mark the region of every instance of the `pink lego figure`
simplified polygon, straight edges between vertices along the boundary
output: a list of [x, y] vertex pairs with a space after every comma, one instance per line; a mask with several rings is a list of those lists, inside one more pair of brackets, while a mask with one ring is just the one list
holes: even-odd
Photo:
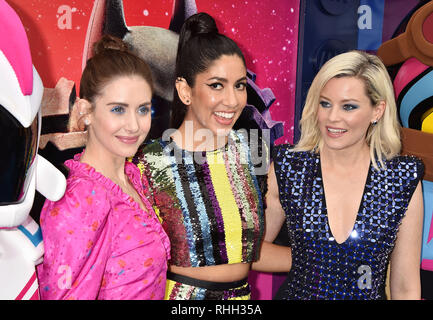
[[39, 226], [29, 215], [34, 199], [35, 189], [48, 199], [55, 201], [63, 196], [66, 185], [66, 181], [62, 173], [44, 158], [37, 154], [38, 149], [41, 124], [40, 106], [43, 93], [43, 84], [32, 62], [28, 40], [23, 26], [17, 14], [4, 0], [0, 0], [0, 29], [2, 33], [0, 40], [0, 223], [0, 300], [11, 299], [39, 299], [38, 283], [35, 270], [35, 266], [42, 261], [43, 251], [42, 235]]

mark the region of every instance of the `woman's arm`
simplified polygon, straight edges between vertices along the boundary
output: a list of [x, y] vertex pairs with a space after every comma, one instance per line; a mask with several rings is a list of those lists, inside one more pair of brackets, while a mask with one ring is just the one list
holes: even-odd
[[264, 241], [261, 248], [260, 255], [260, 259], [252, 264], [252, 269], [257, 271], [268, 272], [288, 272], [291, 267], [291, 251], [290, 247], [276, 245], [272, 243], [277, 236], [285, 220], [285, 214], [280, 202], [278, 186], [273, 163], [271, 163], [268, 176], [268, 190], [266, 196], [266, 201], [267, 207], [265, 213], [265, 232]]
[[92, 300], [96, 299], [101, 288], [107, 257], [110, 256], [111, 242], [108, 238], [108, 228], [106, 223], [108, 215], [106, 192], [103, 188], [88, 181], [68, 186], [63, 198], [56, 202], [47, 201], [41, 213], [41, 223], [45, 252], [43, 263], [38, 266], [38, 275], [41, 291], [41, 298], [51, 300], [69, 299], [80, 300]]
[[423, 213], [423, 202], [421, 182], [419, 182], [410, 201], [406, 214], [402, 221], [397, 236], [395, 247], [391, 256], [390, 288], [392, 300], [411, 299], [420, 299], [420, 257], [422, 237]]

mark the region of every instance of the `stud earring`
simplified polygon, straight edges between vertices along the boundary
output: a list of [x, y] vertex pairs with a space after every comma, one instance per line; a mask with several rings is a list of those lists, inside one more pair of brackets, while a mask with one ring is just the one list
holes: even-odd
[[84, 118], [84, 123], [87, 127], [90, 123], [90, 122], [87, 118], [85, 120]]
[[378, 121], [376, 120], [375, 120], [371, 122], [372, 126], [375, 126], [376, 125]]

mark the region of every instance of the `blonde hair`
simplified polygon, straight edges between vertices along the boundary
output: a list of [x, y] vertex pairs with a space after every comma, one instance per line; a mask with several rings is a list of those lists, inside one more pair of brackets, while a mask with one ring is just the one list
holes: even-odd
[[383, 169], [385, 166], [382, 159], [390, 159], [399, 154], [401, 149], [400, 132], [400, 125], [397, 118], [397, 111], [392, 82], [386, 69], [381, 60], [376, 56], [360, 51], [351, 51], [336, 56], [325, 63], [314, 79], [308, 92], [300, 123], [301, 136], [293, 151], [310, 151], [319, 152], [323, 145], [320, 131], [317, 122], [317, 113], [319, 106], [319, 97], [324, 87], [330, 79], [344, 77], [354, 77], [363, 81], [366, 89], [366, 94], [369, 98], [373, 107], [377, 106], [381, 101], [385, 102], [385, 110], [383, 116], [378, 121], [376, 125], [371, 125], [368, 129], [366, 135], [366, 141], [370, 148], [370, 156], [373, 166], [378, 169], [377, 159]]

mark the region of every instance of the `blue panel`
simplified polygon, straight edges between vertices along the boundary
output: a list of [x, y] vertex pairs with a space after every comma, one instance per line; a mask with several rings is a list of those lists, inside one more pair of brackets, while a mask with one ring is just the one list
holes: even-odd
[[298, 52], [297, 75], [295, 105], [295, 119], [294, 142], [297, 142], [300, 134], [298, 126], [307, 92], [315, 75], [323, 64], [335, 55], [357, 48], [358, 42], [358, 29], [357, 25], [358, 15], [359, 0], [301, 0], [300, 8]]
[[423, 180], [423, 187], [424, 209], [424, 220], [423, 229], [422, 246], [422, 250], [421, 255], [422, 259], [426, 259], [433, 260], [433, 242], [432, 238], [428, 243], [428, 238], [431, 231], [433, 215], [433, 182], [425, 180]]
[[357, 25], [359, 30], [358, 33], [358, 50], [366, 50], [375, 51], [379, 48], [382, 43], [383, 22], [385, 1], [383, 0], [360, 0], [360, 5], [358, 8], [358, 15]]

